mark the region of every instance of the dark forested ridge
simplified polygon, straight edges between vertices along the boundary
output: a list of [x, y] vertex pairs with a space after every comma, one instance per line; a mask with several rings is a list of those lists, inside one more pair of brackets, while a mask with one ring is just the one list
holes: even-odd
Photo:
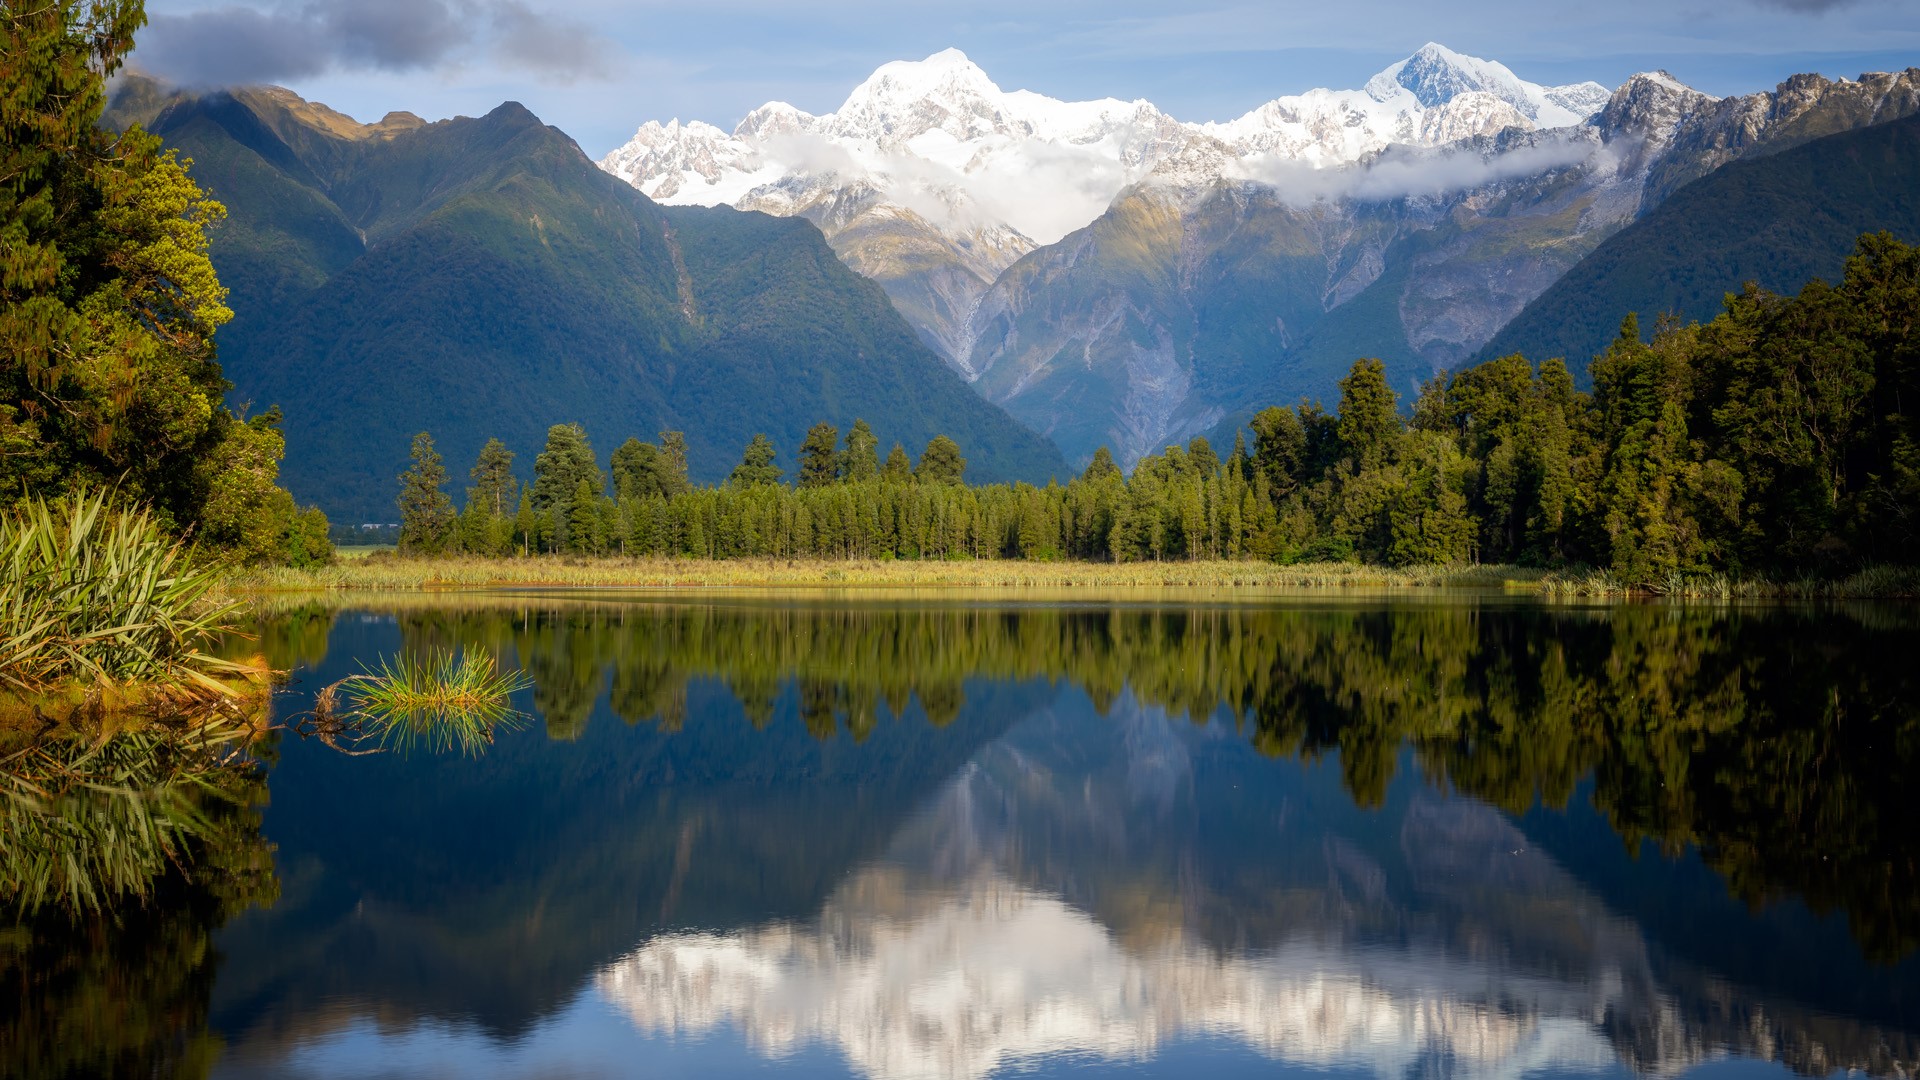
[[717, 478], [751, 432], [765, 430], [791, 445], [816, 418], [884, 417], [884, 435], [917, 444], [942, 431], [966, 441], [981, 477], [1042, 480], [1065, 469], [1051, 445], [975, 395], [917, 340], [877, 287], [841, 265], [810, 223], [726, 210], [664, 209], [595, 168], [570, 139], [511, 102], [485, 116], [427, 124], [403, 113], [366, 126], [275, 88], [174, 95], [130, 79], [109, 121], [142, 123], [194, 161], [194, 175], [230, 213], [211, 250], [237, 316], [220, 337], [220, 360], [238, 402], [281, 406], [286, 415], [289, 486], [352, 520], [387, 520], [408, 434], [431, 427], [456, 459], [470, 457], [490, 435], [528, 451], [555, 419], [576, 420], [609, 443], [630, 432], [685, 429], [693, 475]]
[[1684, 186], [1645, 217], [1604, 242], [1531, 303], [1478, 354], [1483, 360], [1518, 352], [1534, 358], [1565, 357], [1577, 369], [1608, 345], [1624, 312], [1637, 312], [1648, 321], [1668, 312], [1687, 320], [1710, 320], [1720, 309], [1724, 296], [1750, 280], [1774, 292], [1794, 292], [1815, 278], [1836, 279], [1859, 234], [1886, 230], [1911, 243], [1920, 234], [1920, 116], [1909, 117], [1824, 137], [1774, 155], [1734, 162]]

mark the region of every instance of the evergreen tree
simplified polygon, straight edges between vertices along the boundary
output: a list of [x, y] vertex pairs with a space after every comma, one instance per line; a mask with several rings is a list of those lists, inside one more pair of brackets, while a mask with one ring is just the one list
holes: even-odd
[[1339, 382], [1342, 395], [1335, 429], [1344, 455], [1357, 472], [1379, 467], [1391, 458], [1399, 435], [1404, 426], [1397, 410], [1396, 397], [1386, 382], [1383, 363], [1377, 359], [1362, 359], [1354, 364], [1348, 376]]
[[810, 429], [800, 450], [798, 483], [801, 488], [822, 487], [836, 482], [840, 475], [839, 433], [837, 427], [822, 421]]
[[1229, 474], [1241, 482], [1245, 482], [1251, 479], [1251, 463], [1248, 455], [1244, 431], [1236, 428], [1233, 448], [1228, 459], [1227, 466]]
[[922, 483], [941, 483], [958, 484], [962, 482], [966, 463], [957, 444], [948, 436], [936, 435], [925, 448], [914, 470], [915, 477]]
[[576, 553], [601, 553], [604, 548], [604, 538], [601, 533], [600, 497], [589, 480], [582, 478], [577, 484], [567, 509], [566, 547]]
[[284, 438], [279, 429], [282, 414], [275, 408], [230, 427], [227, 435], [198, 466], [204, 495], [196, 537], [234, 562], [255, 565], [278, 563], [309, 565], [326, 562], [333, 555], [325, 516], [316, 508], [298, 509], [292, 496], [277, 484], [279, 465], [284, 456]]
[[615, 494], [622, 499], [637, 499], [652, 495], [666, 495], [665, 473], [667, 466], [659, 449], [652, 444], [643, 442], [636, 437], [631, 437], [613, 452], [610, 464]]
[[412, 466], [399, 478], [402, 486], [397, 502], [402, 517], [399, 547], [403, 553], [433, 555], [443, 553], [452, 537], [455, 515], [451, 500], [441, 488], [448, 478], [441, 457], [435, 449], [430, 433], [420, 432], [413, 439], [411, 451]]
[[896, 443], [891, 449], [882, 470], [882, 479], [889, 484], [904, 484], [913, 479], [912, 464], [902, 444]]
[[1205, 436], [1196, 436], [1190, 442], [1187, 448], [1188, 467], [1196, 476], [1209, 477], [1217, 473], [1221, 465], [1220, 459]]
[[847, 480], [857, 482], [874, 479], [880, 473], [880, 463], [877, 452], [878, 440], [864, 419], [857, 419], [847, 435], [844, 472]]
[[605, 482], [584, 429], [578, 423], [555, 424], [549, 428], [545, 448], [536, 458], [532, 496], [534, 509], [542, 515], [552, 532], [549, 542], [557, 549], [570, 549], [573, 543], [570, 531], [574, 496], [583, 482], [596, 494], [602, 490]]
[[745, 449], [741, 463], [730, 473], [729, 482], [737, 487], [748, 487], [762, 485], [775, 485], [780, 483], [783, 473], [775, 463], [776, 451], [766, 434], [756, 434]]
[[1100, 481], [1107, 478], [1121, 476], [1121, 472], [1107, 446], [1101, 445], [1095, 452], [1087, 467], [1082, 474], [1082, 478], [1090, 483]]
[[679, 431], [669, 430], [658, 432], [661, 465], [659, 484], [662, 495], [670, 497], [689, 490], [688, 455], [684, 434]]
[[603, 477], [585, 431], [577, 423], [554, 424], [549, 428], [545, 448], [536, 458], [534, 483], [532, 489], [533, 504], [537, 511], [547, 511], [570, 502], [573, 493], [582, 480], [588, 481], [592, 490], [599, 491], [603, 485]]
[[538, 549], [540, 529], [538, 514], [533, 507], [530, 489], [523, 489], [513, 523], [513, 543], [517, 544], [523, 557], [531, 554]]
[[469, 474], [474, 486], [468, 489], [467, 503], [470, 508], [477, 507], [490, 517], [505, 517], [518, 498], [518, 484], [512, 473], [513, 454], [498, 438], [490, 438], [480, 452]]
[[1306, 450], [1307, 435], [1299, 416], [1293, 409], [1285, 407], [1269, 407], [1254, 416], [1250, 425], [1255, 433], [1253, 464], [1255, 472], [1266, 479], [1267, 488], [1276, 500], [1284, 498], [1295, 489], [1307, 465]]
[[[232, 317], [208, 254], [206, 232], [226, 211], [197, 187], [176, 155], [136, 127], [117, 136], [101, 127], [105, 81], [119, 69], [146, 17], [141, 0], [52, 0], [0, 8], [0, 134], [0, 500], [55, 494], [84, 485], [112, 486], [120, 497], [152, 505], [167, 526], [183, 532], [196, 526], [220, 476], [213, 463], [228, 438], [225, 460], [261, 462], [271, 439], [236, 420], [221, 404], [227, 385], [215, 360], [213, 331]], [[264, 549], [257, 538], [282, 532], [293, 514], [290, 498], [262, 493], [259, 499], [227, 499], [214, 532], [239, 538], [248, 559]], [[241, 502], [252, 506], [270, 519], [241, 525], [230, 517]]]

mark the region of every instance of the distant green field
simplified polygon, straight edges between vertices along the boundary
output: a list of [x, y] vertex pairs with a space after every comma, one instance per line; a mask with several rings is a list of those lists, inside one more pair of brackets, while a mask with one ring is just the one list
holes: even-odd
[[338, 557], [345, 560], [361, 559], [377, 552], [390, 552], [395, 550], [397, 546], [390, 544], [367, 544], [365, 545], [336, 545], [335, 550]]

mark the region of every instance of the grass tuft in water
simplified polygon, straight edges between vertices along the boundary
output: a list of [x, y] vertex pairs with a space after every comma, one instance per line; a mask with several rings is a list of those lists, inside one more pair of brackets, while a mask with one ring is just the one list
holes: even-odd
[[459, 653], [441, 650], [424, 658], [402, 655], [382, 659], [378, 666], [325, 687], [316, 697], [314, 728], [330, 743], [376, 741], [376, 749], [447, 751], [477, 754], [492, 743], [496, 729], [516, 726], [523, 717], [509, 705], [511, 695], [532, 686], [524, 671], [502, 672], [490, 654], [469, 650]]

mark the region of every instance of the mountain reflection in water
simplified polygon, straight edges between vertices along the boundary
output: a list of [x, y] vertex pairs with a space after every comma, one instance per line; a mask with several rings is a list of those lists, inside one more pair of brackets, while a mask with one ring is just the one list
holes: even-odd
[[[1793, 1037], [1760, 1009], [1738, 1029], [1689, 1011], [1680, 1000], [1715, 987], [1664, 985], [1644, 939], [1492, 808], [1420, 789], [1393, 800], [1391, 828], [1350, 839], [1300, 791], [1280, 795], [1265, 836], [1244, 834], [1233, 867], [1202, 865], [1218, 848], [1193, 835], [1240, 793], [1196, 776], [1187, 744], [1207, 758], [1221, 750], [1205, 733], [1125, 702], [1104, 721], [1054, 712], [1024, 724], [985, 750], [876, 862], [851, 875], [813, 920], [774, 923], [731, 933], [663, 933], [599, 972], [595, 986], [647, 1034], [700, 1035], [733, 1026], [758, 1050], [776, 1058], [817, 1040], [838, 1046], [859, 1073], [884, 1080], [985, 1076], [1010, 1065], [1085, 1055], [1111, 1062], [1148, 1058], [1168, 1039], [1193, 1034], [1230, 1038], [1280, 1063], [1362, 1069], [1384, 1078], [1457, 1070], [1473, 1076], [1516, 1077], [1547, 1068], [1593, 1072], [1621, 1062], [1640, 1072], [1671, 1074], [1720, 1055], [1772, 1058]], [[1213, 884], [1224, 881], [1271, 904], [1264, 927], [1243, 922], [1232, 942], [1210, 941], [1200, 927], [1230, 915]]]
[[[208, 922], [219, 957], [194, 984], [205, 1005], [168, 1004], [214, 1076], [784, 1074], [941, 1077], [1260, 1064], [1382, 1075], [1678, 1074], [1707, 1061], [1906, 1077], [1920, 1065], [1920, 813], [1907, 791], [1920, 740], [1920, 621], [1904, 608], [1562, 607], [1496, 599], [1010, 604], [994, 600], [547, 597], [375, 598], [351, 610], [299, 604], [263, 617], [257, 646], [299, 675], [282, 711], [304, 708], [302, 694], [387, 655], [480, 648], [534, 679], [515, 704], [536, 718], [474, 758], [423, 753], [352, 758], [286, 738], [268, 756], [270, 798], [249, 844], [272, 843], [277, 901]], [[26, 1061], [30, 1030], [0, 1006], [0, 1067]], [[89, 955], [86, 937], [35, 932], [34, 950], [0, 957]], [[31, 1029], [80, 1031], [78, 1011]], [[94, 966], [141, 960], [125, 949]]]
[[[1112, 724], [1063, 724], [1056, 715], [1030, 722], [987, 750], [879, 860], [853, 874], [812, 921], [775, 923], [734, 933], [664, 933], [598, 973], [595, 986], [647, 1033], [704, 1034], [721, 1025], [736, 1025], [754, 1046], [776, 1057], [817, 1039], [838, 1046], [861, 1074], [878, 1078], [981, 1077], [1010, 1064], [1077, 1054], [1113, 1061], [1147, 1058], [1170, 1037], [1197, 1033], [1231, 1038], [1277, 1061], [1320, 1066], [1359, 1066], [1391, 1078], [1425, 1062], [1446, 1062], [1480, 1076], [1515, 1076], [1543, 1066], [1598, 1068], [1617, 1058], [1599, 1025], [1610, 1014], [1644, 1015], [1674, 1029], [1663, 1039], [1682, 1055], [1645, 1066], [1668, 1070], [1705, 1056], [1699, 1041], [1662, 1010], [1642, 942], [1542, 856], [1524, 857], [1518, 870], [1498, 865], [1524, 852], [1525, 839], [1490, 809], [1419, 795], [1406, 810], [1398, 853], [1417, 862], [1477, 862], [1498, 870], [1514, 904], [1539, 907], [1567, 948], [1527, 964], [1504, 948], [1462, 942], [1442, 923], [1472, 915], [1471, 896], [1450, 895], [1447, 874], [1422, 883], [1397, 935], [1368, 934], [1392, 908], [1383, 868], [1350, 842], [1326, 837], [1320, 847], [1275, 844], [1274, 858], [1246, 868], [1292, 913], [1272, 941], [1209, 944], [1185, 916], [1213, 903], [1198, 871], [1161, 881], [1126, 857], [1128, 840], [1156, 827], [1184, 831], [1202, 810], [1173, 724], [1127, 705]], [[1037, 758], [1117, 738], [1127, 747], [1099, 773], [1054, 770]], [[1082, 891], [1112, 925], [1065, 900], [1064, 887]], [[1273, 832], [1314, 828], [1281, 814]]]

